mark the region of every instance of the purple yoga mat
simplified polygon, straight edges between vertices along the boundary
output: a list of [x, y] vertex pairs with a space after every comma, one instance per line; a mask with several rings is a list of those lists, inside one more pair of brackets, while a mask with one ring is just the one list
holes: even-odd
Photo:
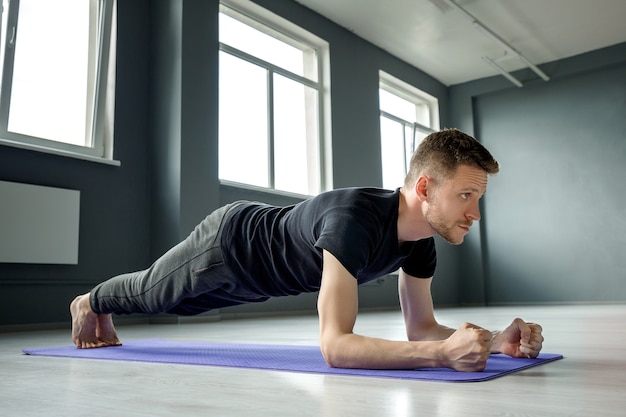
[[276, 345], [182, 342], [159, 339], [127, 341], [121, 346], [91, 349], [78, 349], [73, 346], [69, 346], [23, 349], [24, 353], [30, 355], [94, 359], [218, 366], [315, 373], [392, 378], [456, 382], [471, 382], [484, 381], [562, 358], [560, 354], [540, 354], [537, 359], [511, 358], [505, 355], [491, 355], [483, 372], [459, 372], [446, 368], [424, 368], [413, 370], [380, 370], [329, 368], [324, 361], [318, 346], [298, 346]]

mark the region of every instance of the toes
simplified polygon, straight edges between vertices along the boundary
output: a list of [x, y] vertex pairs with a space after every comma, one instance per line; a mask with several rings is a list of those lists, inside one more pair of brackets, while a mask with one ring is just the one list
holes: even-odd
[[78, 349], [90, 349], [107, 347], [114, 346], [121, 346], [122, 344], [119, 340], [111, 341], [109, 341], [99, 340], [94, 342], [90, 342], [82, 341], [77, 343], [76, 345]]

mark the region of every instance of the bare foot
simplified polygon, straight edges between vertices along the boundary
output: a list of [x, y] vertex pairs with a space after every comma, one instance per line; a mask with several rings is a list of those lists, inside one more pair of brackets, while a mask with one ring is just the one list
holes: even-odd
[[118, 346], [122, 344], [117, 336], [113, 323], [111, 314], [98, 314], [97, 317], [97, 324], [96, 333], [97, 337], [100, 342], [106, 344], [103, 346]]
[[109, 346], [122, 345], [117, 337], [110, 314], [97, 314], [92, 311], [89, 302], [89, 293], [79, 296], [74, 299], [70, 306], [70, 310], [72, 318], [72, 339], [77, 348], [95, 348]]

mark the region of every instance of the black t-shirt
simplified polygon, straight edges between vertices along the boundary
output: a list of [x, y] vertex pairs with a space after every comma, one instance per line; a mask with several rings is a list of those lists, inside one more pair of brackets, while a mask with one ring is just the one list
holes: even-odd
[[346, 188], [327, 192], [295, 205], [284, 207], [277, 207], [259, 203], [244, 203], [233, 208], [226, 216], [221, 241], [225, 263], [236, 274], [242, 285], [257, 294], [271, 297], [318, 291], [320, 287], [322, 267], [322, 248], [332, 253], [357, 280], [361, 284], [388, 274], [402, 267], [407, 274], [421, 278], [433, 277], [436, 264], [436, 253], [433, 237], [415, 242], [406, 242], [400, 247], [398, 242], [397, 227], [399, 200], [399, 190], [393, 191], [374, 188]]

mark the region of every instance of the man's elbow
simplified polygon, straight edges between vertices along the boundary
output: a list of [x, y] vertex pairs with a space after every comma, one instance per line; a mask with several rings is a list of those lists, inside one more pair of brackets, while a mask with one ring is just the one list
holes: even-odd
[[336, 340], [328, 341], [322, 340], [320, 347], [322, 355], [327, 365], [331, 368], [344, 368], [349, 367], [346, 361], [347, 358], [344, 351], [340, 347]]
[[320, 347], [322, 355], [327, 365], [331, 368], [335, 368], [340, 367], [337, 365], [338, 359], [337, 361], [337, 356], [334, 352], [332, 348], [328, 346], [330, 344], [326, 343], [322, 343]]

